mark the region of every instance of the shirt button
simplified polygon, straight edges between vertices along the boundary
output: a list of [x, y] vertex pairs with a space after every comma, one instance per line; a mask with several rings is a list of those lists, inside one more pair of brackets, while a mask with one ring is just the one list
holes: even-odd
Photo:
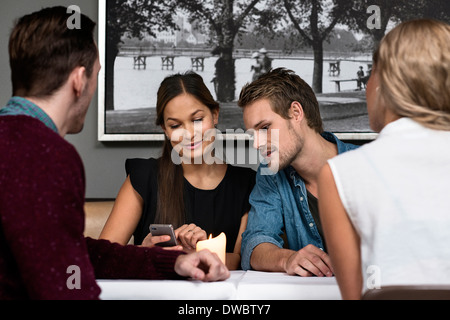
[[314, 225], [315, 224], [311, 223], [308, 225], [312, 228]]
[[303, 201], [305, 199], [302, 197], [300, 197], [300, 201]]

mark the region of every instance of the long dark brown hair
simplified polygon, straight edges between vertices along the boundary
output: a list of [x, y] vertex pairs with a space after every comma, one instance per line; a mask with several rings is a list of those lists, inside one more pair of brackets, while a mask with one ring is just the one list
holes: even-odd
[[[158, 186], [158, 192], [157, 211], [154, 223], [171, 224], [175, 227], [179, 227], [185, 223], [184, 186], [183, 173], [182, 166], [175, 164], [172, 160], [172, 145], [170, 140], [166, 138], [163, 146], [162, 155], [159, 161]], [[167, 105], [174, 98], [182, 94], [190, 94], [210, 109], [211, 112], [219, 110], [219, 105], [214, 99], [205, 84], [202, 77], [194, 72], [190, 71], [183, 74], [176, 74], [168, 77], [162, 82], [157, 94], [157, 112], [156, 125], [160, 126], [164, 126], [164, 112]]]

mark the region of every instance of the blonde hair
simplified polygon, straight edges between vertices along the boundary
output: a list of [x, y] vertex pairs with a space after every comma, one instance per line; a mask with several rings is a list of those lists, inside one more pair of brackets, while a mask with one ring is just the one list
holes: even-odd
[[408, 21], [397, 26], [384, 37], [374, 56], [375, 67], [380, 77], [380, 92], [387, 106], [396, 114], [402, 117], [408, 117], [427, 127], [438, 130], [450, 130], [450, 26], [442, 22], [426, 19]]

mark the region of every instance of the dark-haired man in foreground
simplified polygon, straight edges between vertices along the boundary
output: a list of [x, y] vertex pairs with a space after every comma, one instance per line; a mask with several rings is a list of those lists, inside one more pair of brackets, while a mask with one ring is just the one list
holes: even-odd
[[[0, 113], [0, 299], [99, 299], [100, 290], [95, 278], [148, 279], [167, 279], [190, 277], [205, 281], [223, 280], [229, 277], [229, 271], [216, 256], [207, 251], [186, 255], [179, 252], [163, 250], [158, 248], [125, 247], [105, 241], [83, 238], [84, 220], [85, 175], [82, 162], [74, 147], [63, 139], [64, 135], [79, 133], [82, 129], [88, 108], [97, 86], [97, 79], [100, 66], [97, 47], [93, 35], [95, 23], [81, 14], [81, 29], [68, 29], [67, 24], [67, 9], [63, 7], [53, 7], [22, 17], [15, 26], [10, 38], [9, 48], [13, 87], [13, 96]], [[72, 276], [81, 278], [73, 282]]]

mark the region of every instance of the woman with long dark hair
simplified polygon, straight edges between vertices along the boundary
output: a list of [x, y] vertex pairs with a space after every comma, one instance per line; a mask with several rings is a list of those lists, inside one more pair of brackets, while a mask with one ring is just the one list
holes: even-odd
[[250, 208], [248, 199], [255, 182], [255, 173], [252, 169], [231, 166], [214, 155], [215, 127], [218, 123], [219, 113], [219, 105], [212, 97], [201, 76], [193, 72], [170, 76], [163, 81], [158, 91], [156, 124], [161, 126], [166, 135], [161, 158], [157, 159], [129, 159], [126, 163], [127, 178], [118, 195], [113, 209], [100, 237], [115, 242], [127, 244], [133, 234], [135, 245], [153, 246], [160, 242], [168, 241], [167, 236], [152, 236], [149, 230], [150, 223], [171, 224], [176, 228], [175, 233], [179, 245], [172, 249], [195, 250], [196, 242], [206, 239], [209, 234], [216, 236], [223, 231], [227, 237], [227, 266], [231, 269], [239, 269], [240, 257], [241, 236], [246, 227], [248, 212]]

